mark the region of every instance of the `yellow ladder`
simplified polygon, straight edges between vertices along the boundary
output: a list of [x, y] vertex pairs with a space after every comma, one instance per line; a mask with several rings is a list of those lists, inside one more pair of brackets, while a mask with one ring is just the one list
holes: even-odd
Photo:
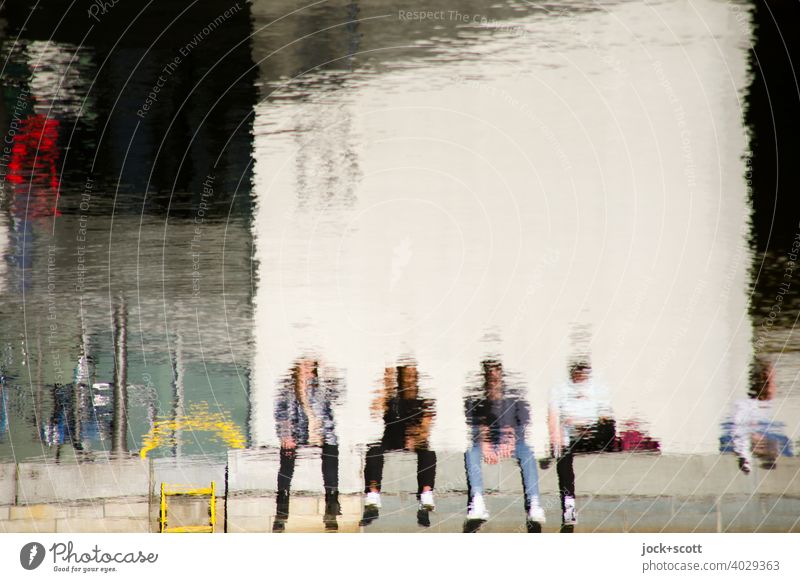
[[[214, 533], [216, 521], [216, 507], [215, 482], [212, 481], [210, 487], [204, 488], [194, 488], [178, 485], [169, 485], [162, 482], [161, 487], [160, 514], [160, 533]], [[167, 508], [168, 504], [167, 499], [171, 496], [182, 496], [197, 497], [210, 496], [209, 503], [209, 524], [205, 525], [197, 525], [168, 527], [167, 522]]]

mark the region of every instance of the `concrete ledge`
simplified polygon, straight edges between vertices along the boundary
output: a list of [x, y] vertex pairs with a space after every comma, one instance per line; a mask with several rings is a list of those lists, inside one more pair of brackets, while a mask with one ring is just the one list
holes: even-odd
[[0, 530], [6, 533], [56, 533], [56, 520], [52, 519], [35, 520], [16, 520], [0, 522]]
[[272, 525], [272, 516], [256, 516], [254, 517], [237, 517], [233, 522], [229, 521], [228, 529], [229, 533], [262, 533], [271, 531]]
[[[581, 531], [778, 532], [800, 531], [800, 458], [780, 459], [776, 470], [755, 469], [749, 476], [740, 472], [732, 455], [686, 457], [646, 454], [583, 455], [575, 459], [577, 493], [580, 501]], [[127, 460], [80, 464], [20, 463], [18, 475], [13, 464], [0, 465], [4, 491], [16, 490], [18, 503], [0, 503], [0, 531], [156, 531], [160, 482], [204, 486], [214, 479], [218, 484], [218, 524], [221, 531], [224, 523], [224, 462], [200, 460]], [[437, 511], [429, 529], [416, 525], [416, 454], [404, 452], [386, 454], [383, 478], [384, 508], [378, 521], [363, 531], [460, 531], [466, 505], [466, 483], [462, 453], [439, 453], [436, 485]], [[272, 531], [279, 452], [274, 449], [231, 451], [229, 472], [228, 531]], [[321, 465], [318, 451], [302, 452], [295, 468], [287, 531], [324, 531]], [[517, 461], [510, 459], [496, 465], [483, 467], [485, 486], [494, 521], [482, 531], [518, 531], [524, 498]], [[340, 476], [342, 515], [339, 531], [355, 531], [361, 515], [363, 477], [354, 457]], [[556, 469], [538, 470], [543, 505], [553, 523], [560, 521]], [[207, 502], [182, 507], [180, 500], [171, 506], [173, 522], [183, 513], [188, 524], [207, 520]]]
[[[603, 455], [576, 456], [574, 464], [578, 493], [611, 496], [704, 496], [765, 494], [770, 495], [800, 495], [800, 458], [781, 458], [775, 470], [764, 470], [757, 466], [749, 476], [739, 470], [735, 457], [729, 455], [697, 456], [693, 457], [635, 453], [615, 453]], [[382, 491], [389, 493], [404, 493], [416, 491], [416, 456], [412, 453], [396, 452], [385, 455]], [[487, 491], [514, 494], [522, 494], [520, 470], [515, 459], [507, 459], [496, 465], [483, 465], [484, 486]], [[466, 481], [463, 454], [438, 454], [436, 489], [441, 493], [466, 491]], [[557, 491], [557, 476], [554, 462], [547, 470], [538, 469], [540, 489], [544, 491]]]
[[0, 505], [13, 505], [15, 502], [16, 486], [16, 465], [12, 463], [8, 463], [4, 464], [0, 464]]
[[248, 517], [271, 516], [275, 514], [275, 501], [272, 497], [238, 498], [229, 498], [227, 506], [229, 519]]
[[115, 518], [117, 517], [126, 518], [149, 519], [150, 505], [147, 500], [135, 500], [137, 499], [127, 500], [123, 499], [121, 500], [112, 500], [108, 501], [103, 504], [103, 517], [108, 518]]
[[219, 495], [224, 494], [225, 471], [225, 461], [188, 460], [179, 460], [167, 458], [152, 459], [153, 480], [152, 485], [152, 494], [160, 497], [160, 488], [162, 482], [174, 485], [187, 485], [195, 487], [209, 487], [213, 480]]
[[[578, 493], [617, 496], [688, 496], [751, 495], [755, 494], [800, 496], [800, 458], [781, 458], [776, 469], [767, 471], [757, 466], [749, 476], [740, 472], [733, 455], [685, 456], [615, 453], [575, 457], [575, 467]], [[21, 463], [17, 477], [14, 464], [0, 464], [0, 504], [31, 504], [135, 496], [158, 495], [161, 482], [205, 486], [215, 480], [219, 494], [224, 494], [225, 462], [218, 460], [132, 459], [128, 460], [77, 464], [45, 463]], [[229, 451], [229, 491], [231, 495], [276, 491], [279, 460], [276, 448]], [[387, 493], [406, 493], [416, 491], [416, 454], [407, 452], [389, 452], [384, 459], [383, 490]], [[466, 491], [466, 482], [463, 452], [439, 452], [438, 456], [436, 488], [441, 493]], [[321, 461], [317, 450], [300, 450], [291, 487], [294, 492], [322, 493]], [[508, 459], [496, 465], [483, 465], [484, 486], [487, 491], [514, 494], [522, 493], [519, 467], [514, 459]], [[363, 458], [361, 463], [340, 463], [340, 492], [358, 493], [363, 490]], [[557, 490], [556, 471], [552, 463], [549, 469], [538, 471], [541, 491]], [[353, 450], [347, 455], [363, 455], [363, 451]]]
[[[732, 496], [706, 499], [673, 497], [633, 498], [579, 496], [577, 500], [579, 522], [574, 531], [581, 533], [604, 532], [679, 532], [683, 533], [720, 532], [800, 532], [799, 498], [792, 498]], [[384, 495], [380, 518], [360, 530], [366, 533], [411, 532], [455, 533], [463, 531], [466, 512], [466, 495], [437, 496], [437, 509], [431, 515], [431, 527], [420, 527], [416, 521], [416, 501], [413, 495]], [[479, 529], [486, 533], [525, 531], [525, 516], [521, 496], [492, 493], [485, 498], [492, 518]], [[543, 532], [558, 532], [560, 528], [560, 504], [557, 496], [549, 494], [541, 498], [547, 517]]]
[[[231, 450], [228, 455], [229, 471], [229, 492], [232, 494], [254, 492], [272, 492], [276, 490], [279, 465], [279, 451], [275, 448], [246, 450]], [[323, 491], [320, 450], [313, 448], [301, 448], [298, 452], [292, 483], [292, 490], [298, 492], [313, 492], [318, 493]], [[357, 493], [363, 490], [362, 463], [343, 463], [344, 458], [362, 457], [364, 453], [357, 448], [348, 450], [342, 448], [340, 452], [339, 475], [339, 490], [344, 493]]]
[[77, 464], [43, 463], [20, 463], [17, 490], [17, 503], [22, 504], [49, 503], [79, 500], [92, 500], [128, 496], [142, 496], [147, 494], [149, 481], [149, 468], [148, 461], [136, 459]]
[[149, 525], [147, 519], [134, 519], [113, 517], [115, 518], [94, 519], [78, 518], [56, 520], [56, 533], [145, 533], [149, 532]]
[[[578, 532], [800, 532], [800, 497], [729, 495], [722, 497], [690, 497], [668, 496], [647, 497], [579, 496], [577, 501], [579, 516]], [[148, 504], [141, 500], [103, 500], [95, 504], [41, 504], [32, 506], [8, 508], [8, 518], [0, 520], [0, 532], [138, 532], [157, 531], [157, 512], [148, 514]], [[340, 495], [342, 515], [337, 519], [340, 532], [462, 532], [466, 513], [467, 494], [438, 494], [436, 511], [430, 514], [430, 527], [421, 527], [417, 521], [417, 501], [414, 494], [384, 494], [380, 518], [365, 528], [358, 525], [363, 512], [362, 494]], [[228, 532], [270, 532], [274, 521], [275, 495], [229, 498]], [[495, 493], [485, 497], [492, 518], [481, 528], [482, 532], [525, 532], [525, 516], [522, 495]], [[291, 495], [286, 532], [324, 532], [324, 500], [319, 496]], [[208, 519], [208, 507], [199, 501], [171, 506], [172, 525], [203, 523]], [[544, 532], [558, 532], [560, 520], [560, 501], [554, 493], [545, 493], [541, 499], [548, 520]], [[220, 498], [217, 508], [218, 532], [223, 532], [224, 504]]]
[[54, 519], [66, 517], [67, 512], [66, 508], [60, 505], [52, 504], [35, 504], [37, 505], [17, 506], [10, 507], [9, 516], [9, 520], [41, 520]]

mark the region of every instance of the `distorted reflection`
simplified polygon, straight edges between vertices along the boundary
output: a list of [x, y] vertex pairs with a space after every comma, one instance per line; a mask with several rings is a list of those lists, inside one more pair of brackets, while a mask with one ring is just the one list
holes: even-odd
[[74, 406], [73, 399], [74, 385], [55, 385], [52, 390], [54, 406], [53, 412], [42, 427], [42, 439], [47, 445], [56, 447], [56, 459], [60, 458], [61, 445], [68, 441], [77, 451], [82, 448], [80, 441], [76, 439], [77, 435], [75, 419], [73, 414]]
[[515, 458], [520, 468], [524, 492], [524, 504], [527, 520], [539, 524], [545, 523], [545, 513], [540, 503], [537, 465], [532, 449], [526, 442], [526, 428], [531, 421], [529, 407], [516, 388], [508, 384], [502, 364], [499, 360], [488, 359], [483, 361], [482, 385], [478, 394], [468, 395], [465, 400], [465, 412], [470, 435], [470, 445], [465, 455], [465, 461], [468, 484], [468, 509], [465, 529], [474, 530], [474, 524], [489, 520], [489, 514], [484, 496], [485, 492], [483, 481], [482, 463], [494, 465], [507, 458]]
[[[522, 505], [528, 531], [541, 530], [546, 510], [570, 532], [578, 520], [585, 529], [662, 529], [665, 519], [638, 506], [694, 504], [698, 521], [669, 528], [727, 528], [740, 495], [770, 507], [751, 521], [782, 532], [800, 528], [793, 514], [800, 484], [798, 376], [797, 204], [792, 163], [797, 147], [776, 148], [775, 119], [794, 119], [796, 104], [767, 90], [766, 78], [781, 79], [788, 43], [770, 27], [778, 3], [664, 0], [654, 3], [564, 1], [554, 6], [513, 0], [407, 0], [400, 12], [385, 2], [322, 0], [301, 9], [286, 0], [246, 1], [202, 43], [186, 44], [232, 5], [230, 0], [160, 1], [157, 12], [121, 1], [95, 27], [82, 11], [41, 10], [38, 0], [20, 0], [0, 5], [0, 133], [0, 404], [0, 493], [41, 491], [19, 484], [19, 465], [60, 484], [59, 471], [102, 469], [96, 480], [119, 487], [104, 461], [152, 469], [196, 463], [199, 483], [230, 476], [230, 496], [261, 496], [258, 530], [291, 531], [290, 518], [309, 511], [330, 530], [521, 531]], [[149, 111], [137, 114], [167, 66], [169, 77]], [[82, 495], [91, 483], [63, 480], [63, 500]], [[576, 321], [590, 327], [579, 350], [566, 336]], [[409, 19], [406, 15], [438, 10], [471, 18]], [[318, 488], [320, 463], [324, 504], [310, 493]], [[503, 340], [487, 348], [486, 329]], [[704, 523], [716, 505], [720, 522]], [[511, 518], [494, 508], [512, 504]]]
[[54, 460], [61, 460], [63, 445], [69, 445], [77, 460], [91, 460], [97, 452], [106, 453], [110, 448], [114, 424], [114, 405], [115, 397], [112, 383], [104, 382], [94, 382], [94, 373], [95, 367], [90, 357], [84, 354], [79, 359], [75, 368], [73, 383], [53, 385], [51, 390], [52, 410], [49, 416], [42, 421], [41, 432], [42, 442], [55, 451]]
[[325, 493], [325, 509], [323, 519], [326, 529], [333, 530], [338, 529], [337, 518], [341, 513], [338, 495], [339, 479], [339, 449], [333, 410], [334, 406], [340, 395], [340, 379], [333, 377], [320, 377], [320, 365], [316, 359], [300, 358], [280, 386], [275, 408], [275, 417], [280, 446], [280, 463], [277, 482], [276, 515], [273, 525], [273, 532], [283, 532], [289, 516], [290, 491], [299, 449], [308, 447], [320, 450], [322, 465], [322, 477]]
[[758, 462], [763, 469], [771, 470], [775, 468], [780, 456], [793, 456], [791, 441], [784, 433], [784, 424], [776, 420], [775, 396], [776, 390], [774, 364], [761, 357], [755, 357], [750, 372], [750, 384], [747, 397], [734, 401], [732, 418], [723, 423], [723, 434], [720, 440], [720, 452], [733, 452], [737, 457], [740, 470], [746, 474], [750, 474], [754, 462]]
[[6, 380], [5, 376], [0, 375], [0, 441], [3, 440], [8, 430], [8, 417], [7, 408], [6, 385]]
[[378, 518], [381, 506], [381, 490], [385, 453], [403, 451], [415, 453], [417, 460], [417, 498], [418, 502], [417, 521], [419, 525], [430, 526], [430, 512], [436, 509], [433, 494], [436, 476], [436, 454], [430, 447], [429, 441], [435, 410], [435, 400], [420, 397], [419, 374], [416, 363], [409, 363], [385, 370], [383, 386], [378, 392], [372, 406], [372, 413], [383, 418], [384, 432], [381, 440], [369, 446], [366, 453], [364, 479], [365, 483], [365, 506], [361, 525], [369, 525]]
[[552, 453], [556, 460], [563, 526], [574, 526], [577, 522], [577, 514], [575, 502], [575, 490], [574, 455], [607, 451], [612, 450], [615, 439], [615, 422], [612, 416], [610, 397], [607, 388], [593, 377], [591, 366], [586, 360], [579, 360], [572, 364], [569, 371], [569, 380], [553, 389], [550, 399], [548, 423]]

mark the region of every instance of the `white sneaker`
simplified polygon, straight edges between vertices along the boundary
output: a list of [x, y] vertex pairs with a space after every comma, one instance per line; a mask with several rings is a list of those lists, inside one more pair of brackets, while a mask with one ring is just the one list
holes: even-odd
[[468, 508], [467, 520], [477, 520], [486, 521], [489, 517], [489, 513], [487, 509], [482, 495], [479, 494], [474, 496]]
[[573, 525], [577, 524], [577, 513], [575, 507], [575, 500], [572, 498], [566, 498], [562, 521], [563, 525]]
[[370, 492], [366, 494], [365, 502], [365, 506], [372, 506], [377, 508], [381, 508], [381, 497], [379, 492]]
[[546, 516], [544, 510], [539, 503], [538, 499], [534, 499], [536, 500], [531, 500], [527, 516], [529, 521], [536, 522], [542, 524], [546, 523]]
[[420, 498], [419, 502], [420, 508], [429, 511], [433, 511], [435, 508], [433, 493], [432, 491], [425, 491], [420, 494]]

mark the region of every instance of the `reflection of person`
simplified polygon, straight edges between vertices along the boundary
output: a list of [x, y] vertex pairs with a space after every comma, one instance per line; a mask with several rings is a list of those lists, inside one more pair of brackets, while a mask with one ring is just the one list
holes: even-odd
[[55, 384], [52, 389], [53, 410], [51, 415], [43, 424], [41, 430], [41, 440], [51, 447], [55, 447], [55, 458], [60, 460], [62, 445], [71, 445], [76, 452], [82, 451], [83, 447], [77, 426], [74, 405], [75, 386], [71, 384]]
[[429, 448], [429, 439], [434, 412], [434, 400], [420, 398], [419, 393], [418, 371], [416, 365], [410, 364], [387, 369], [384, 378], [384, 386], [374, 402], [373, 410], [383, 415], [384, 433], [381, 441], [369, 447], [366, 455], [365, 470], [365, 507], [362, 525], [367, 525], [377, 519], [381, 505], [380, 494], [385, 452], [396, 451], [413, 451], [417, 457], [417, 497], [419, 502], [418, 523], [426, 526], [430, 524], [428, 512], [435, 509], [433, 493], [436, 473], [436, 453]]
[[465, 455], [465, 461], [469, 492], [468, 521], [485, 521], [490, 516], [485, 504], [481, 462], [496, 464], [505, 458], [515, 457], [520, 467], [525, 497], [525, 506], [528, 522], [545, 523], [545, 513], [540, 504], [537, 465], [533, 452], [525, 440], [525, 429], [530, 420], [528, 405], [523, 399], [507, 390], [502, 364], [495, 360], [485, 360], [483, 364], [483, 393], [477, 398], [468, 397], [465, 401], [465, 412], [471, 435], [471, 444]]
[[548, 418], [548, 424], [552, 451], [557, 459], [557, 469], [562, 511], [562, 524], [573, 525], [577, 522], [575, 503], [575, 478], [573, 464], [574, 454], [606, 451], [612, 447], [615, 439], [615, 425], [611, 415], [610, 399], [605, 388], [593, 379], [591, 366], [584, 360], [571, 365], [569, 382], [554, 388], [551, 394]]
[[721, 439], [721, 452], [733, 452], [737, 455], [740, 469], [745, 473], [750, 473], [754, 457], [760, 460], [762, 468], [773, 469], [779, 456], [792, 456], [791, 441], [780, 432], [782, 424], [774, 420], [774, 399], [775, 393], [774, 370], [771, 364], [761, 359], [756, 359], [751, 369], [750, 386], [748, 398], [737, 400], [734, 404], [734, 409], [731, 421], [723, 423], [723, 435]]
[[338, 445], [333, 414], [333, 405], [337, 397], [336, 382], [319, 379], [318, 363], [310, 359], [300, 359], [293, 368], [290, 377], [283, 383], [275, 407], [275, 415], [280, 446], [280, 464], [277, 483], [277, 508], [273, 531], [283, 531], [288, 517], [290, 492], [298, 447], [321, 447], [322, 473], [325, 494], [325, 524], [328, 529], [337, 529], [336, 516], [341, 514], [338, 498]]
[[8, 430], [7, 408], [6, 393], [6, 377], [1, 375], [0, 376], [0, 440]]

